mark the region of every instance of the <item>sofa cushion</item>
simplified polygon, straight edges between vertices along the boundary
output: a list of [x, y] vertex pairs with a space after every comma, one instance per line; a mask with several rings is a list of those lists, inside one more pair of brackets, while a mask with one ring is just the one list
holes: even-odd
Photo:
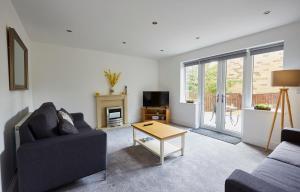
[[46, 118], [47, 123], [50, 129], [56, 129], [58, 125], [58, 118], [56, 110], [53, 106], [49, 104], [47, 105], [43, 105], [38, 109], [37, 113], [39, 114], [43, 114]]
[[34, 117], [30, 120], [29, 125], [32, 132], [36, 139], [48, 138], [49, 137], [56, 136], [57, 134], [58, 119], [55, 107], [52, 103], [44, 103], [35, 113]]
[[258, 167], [252, 174], [257, 177], [271, 184], [290, 192], [299, 192], [300, 190], [300, 168], [283, 162], [272, 159], [266, 158]]
[[289, 142], [283, 141], [285, 142], [283, 142], [277, 146], [277, 147], [268, 157], [273, 159], [287, 163], [295, 166], [300, 167], [300, 146]]
[[63, 120], [63, 119], [67, 121], [74, 126], [73, 118], [65, 109], [61, 108], [58, 112], [57, 114], [58, 114], [59, 121]]
[[40, 107], [41, 108], [45, 107], [49, 108], [53, 108], [55, 111], [56, 109], [55, 105], [51, 102], [47, 102], [43, 103]]
[[78, 129], [72, 124], [67, 120], [65, 119], [60, 119], [58, 127], [59, 134], [62, 135], [76, 134], [79, 133]]
[[55, 132], [51, 123], [48, 122], [46, 116], [43, 114], [37, 114], [30, 119], [29, 123], [28, 123], [31, 130], [33, 134], [36, 139], [41, 139], [56, 136]]

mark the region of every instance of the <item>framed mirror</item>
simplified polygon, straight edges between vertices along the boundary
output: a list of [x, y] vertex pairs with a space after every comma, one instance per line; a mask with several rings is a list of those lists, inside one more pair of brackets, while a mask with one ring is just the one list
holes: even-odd
[[28, 89], [28, 50], [23, 42], [17, 33], [13, 28], [9, 28], [7, 29], [8, 41], [8, 51], [9, 73], [9, 89], [12, 90], [24, 90]]

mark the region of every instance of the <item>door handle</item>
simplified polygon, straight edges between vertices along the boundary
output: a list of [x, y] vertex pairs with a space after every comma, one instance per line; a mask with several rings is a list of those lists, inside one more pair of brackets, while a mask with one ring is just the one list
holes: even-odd
[[224, 99], [225, 97], [222, 93], [222, 97], [221, 102], [224, 103]]
[[217, 101], [216, 101], [218, 104], [219, 100], [219, 94], [217, 94], [216, 99], [217, 97]]

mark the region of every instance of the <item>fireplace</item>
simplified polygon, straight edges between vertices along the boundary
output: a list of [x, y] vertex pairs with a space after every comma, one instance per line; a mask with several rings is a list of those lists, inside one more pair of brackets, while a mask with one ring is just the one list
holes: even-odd
[[120, 113], [113, 114], [112, 118], [114, 118], [115, 115], [121, 115], [122, 119], [123, 119], [122, 126], [129, 126], [128, 122], [127, 103], [127, 95], [121, 94], [119, 95], [96, 95], [96, 102], [97, 122], [97, 129], [100, 129], [110, 127], [108, 124], [107, 117], [109, 117], [107, 114], [107, 109], [110, 108], [118, 107], [119, 108], [121, 107], [122, 112]]
[[106, 111], [107, 127], [113, 127], [122, 126], [123, 124], [123, 107], [119, 106], [120, 107], [108, 107], [107, 106]]

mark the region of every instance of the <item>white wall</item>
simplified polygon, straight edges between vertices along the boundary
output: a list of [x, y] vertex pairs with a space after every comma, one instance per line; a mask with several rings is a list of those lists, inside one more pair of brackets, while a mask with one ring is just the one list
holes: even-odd
[[[8, 26], [15, 28], [21, 38], [29, 50], [29, 77], [31, 75], [30, 71], [31, 67], [30, 61], [31, 57], [31, 42], [27, 35], [21, 22], [13, 6], [9, 0], [0, 0], [0, 140], [1, 162], [1, 167], [2, 177], [1, 181], [5, 180], [5, 186], [11, 177], [14, 173], [15, 162], [14, 155], [14, 151], [8, 151], [13, 149], [14, 138], [9, 137], [13, 130], [12, 126], [8, 125], [8, 121], [20, 111], [27, 107], [32, 108], [32, 93], [31, 80], [29, 79], [29, 90], [25, 91], [9, 91], [8, 64], [7, 41], [6, 29]], [[4, 134], [10, 138], [5, 138], [5, 146], [4, 143]], [[9, 144], [10, 146], [6, 146]], [[1, 186], [0, 189], [1, 192]]]
[[[272, 29], [266, 31], [229, 41], [193, 51], [183, 54], [165, 59], [159, 61], [160, 72], [159, 76], [160, 82], [160, 89], [169, 90], [171, 99], [171, 121], [175, 123], [181, 124], [192, 127], [199, 127], [198, 120], [199, 115], [194, 111], [198, 111], [197, 106], [193, 104], [180, 103], [180, 64], [181, 62], [220, 54], [237, 50], [256, 46], [272, 42], [284, 40], [285, 42], [284, 65], [285, 68], [300, 68], [300, 22], [299, 22]], [[296, 126], [300, 127], [300, 96], [295, 94], [295, 89], [290, 91], [295, 122]]]
[[104, 76], [104, 70], [110, 69], [114, 72], [122, 72], [120, 80], [115, 89], [116, 94], [122, 92], [125, 85], [128, 85], [128, 114], [129, 122], [135, 122], [140, 120], [140, 108], [142, 104], [142, 90], [158, 90], [158, 63], [152, 60], [141, 58], [115, 54], [91, 50], [87, 50], [53, 45], [37, 43], [33, 43], [33, 65], [32, 69], [33, 79], [33, 94], [34, 108], [36, 108], [42, 103], [48, 101], [53, 101], [57, 108], [63, 107], [72, 112], [83, 112], [88, 123], [93, 126], [96, 126], [96, 113], [94, 93], [99, 90], [101, 94], [108, 94], [109, 89], [108, 84]]
[[31, 42], [26, 33], [22, 24], [19, 19], [13, 6], [9, 0], [1, 0], [0, 3], [0, 132], [1, 130], [0, 139], [0, 151], [4, 150], [3, 149], [3, 128], [7, 120], [9, 119], [18, 112], [26, 107], [32, 107], [32, 98], [31, 83], [31, 79], [29, 79], [29, 90], [25, 91], [9, 91], [8, 65], [7, 41], [6, 28], [9, 27], [13, 27], [17, 32], [29, 50], [29, 77], [31, 76], [30, 72], [31, 66]]
[[[249, 109], [244, 109], [242, 112], [242, 116], [245, 117], [243, 123], [243, 134], [242, 141], [248, 143], [265, 148], [267, 144], [272, 121], [274, 116], [274, 110], [270, 111], [257, 110]], [[273, 130], [272, 137], [270, 141], [269, 149], [273, 149], [280, 143], [281, 129], [279, 128], [280, 122], [280, 118], [278, 118], [277, 117], [276, 123], [275, 121], [276, 126]], [[285, 119], [285, 124], [286, 122], [288, 126], [288, 118]], [[280, 117], [281, 113], [279, 111], [278, 116]]]

